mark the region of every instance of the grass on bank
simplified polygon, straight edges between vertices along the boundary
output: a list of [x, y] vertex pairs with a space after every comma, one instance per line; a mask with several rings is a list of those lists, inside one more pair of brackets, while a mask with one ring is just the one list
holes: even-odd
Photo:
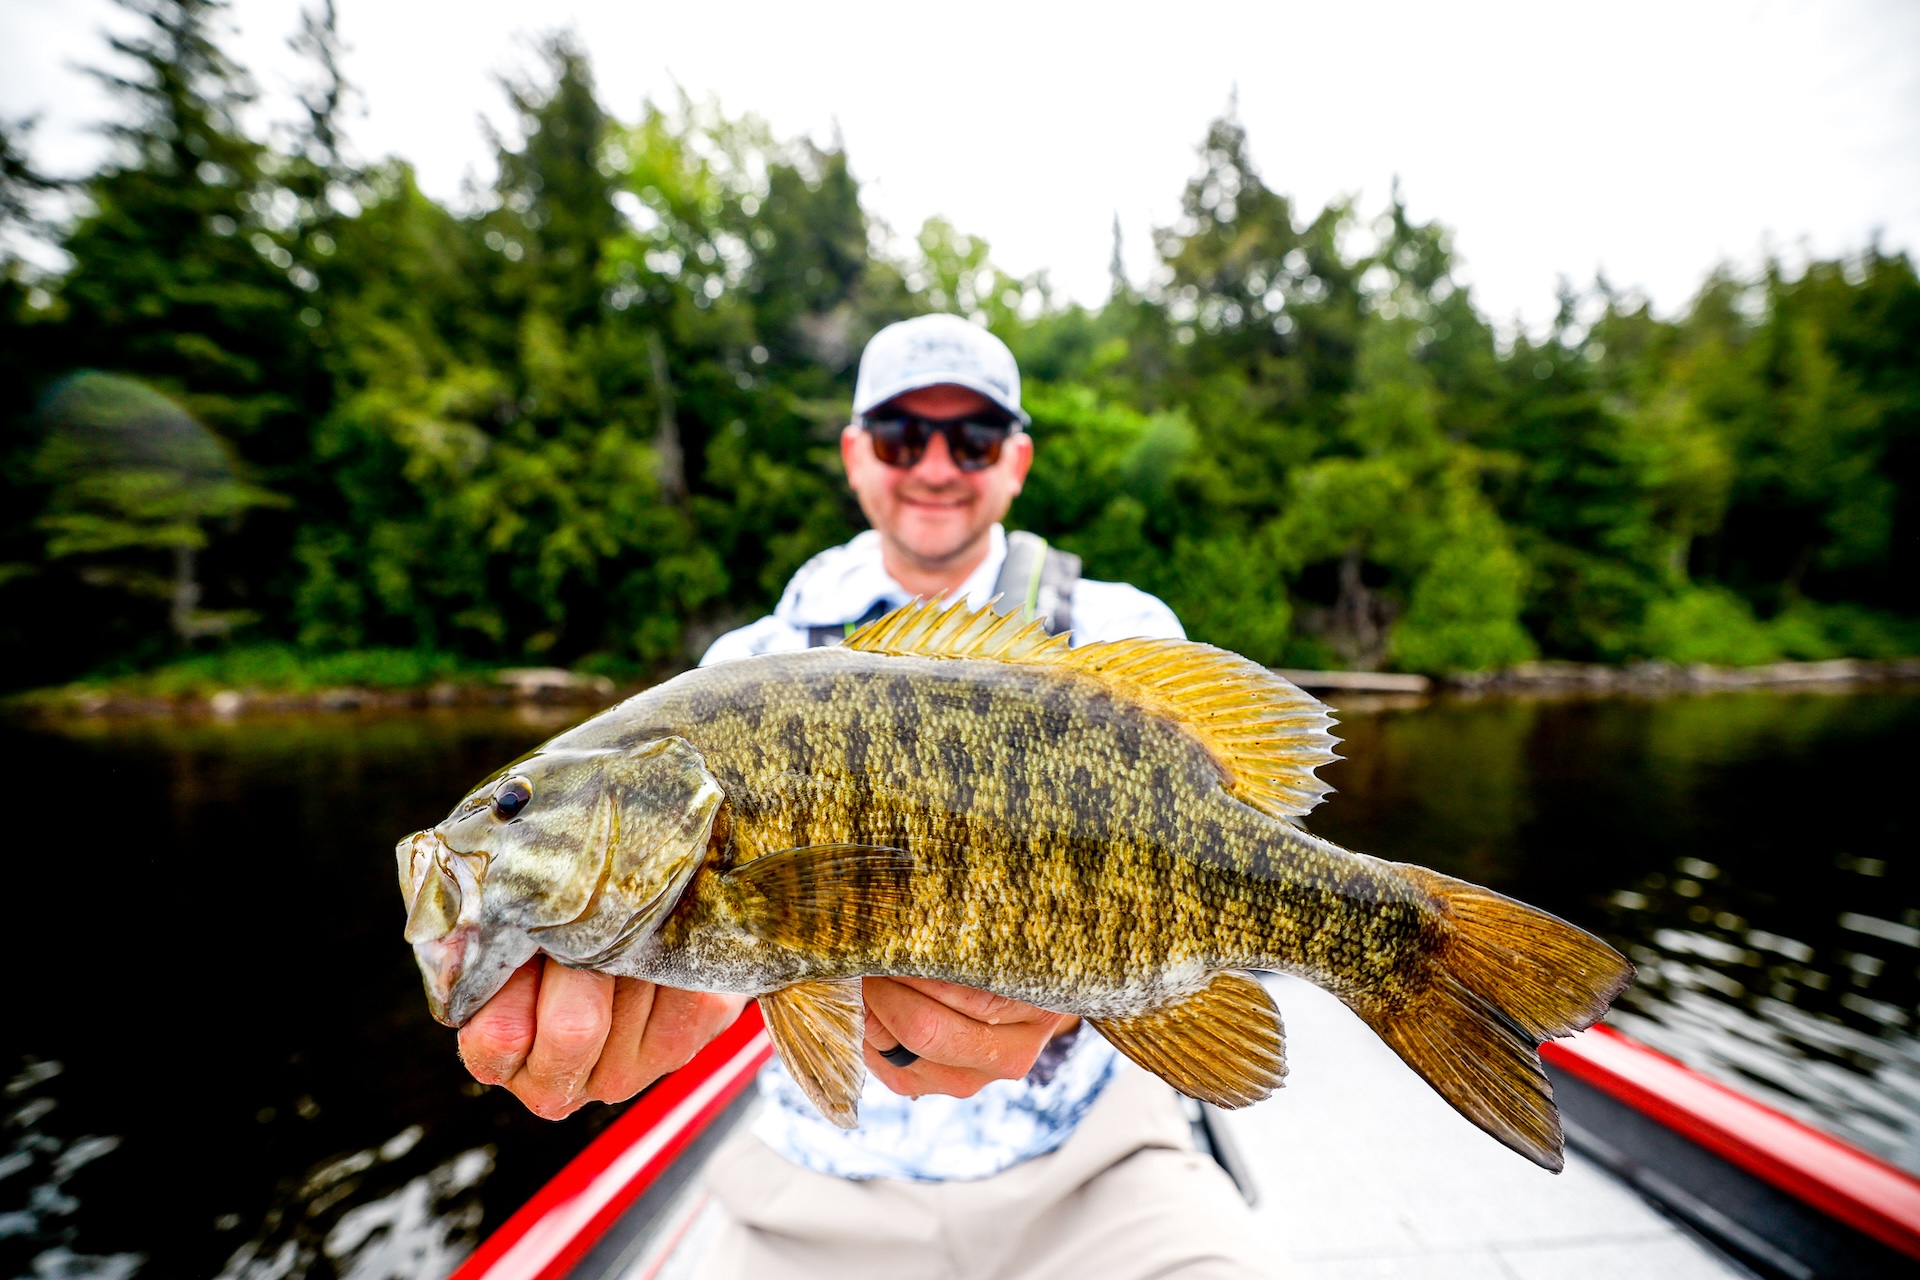
[[1820, 661], [1839, 658], [1890, 659], [1920, 655], [1920, 621], [1852, 604], [1826, 604], [1800, 600], [1769, 619], [1759, 619], [1743, 599], [1723, 587], [1695, 586], [1654, 604], [1647, 612], [1641, 646], [1654, 657], [1681, 664], [1702, 663], [1736, 667], [1753, 666], [1782, 661]]
[[27, 699], [65, 698], [87, 694], [148, 698], [204, 697], [225, 690], [298, 695], [345, 687], [387, 690], [422, 688], [444, 683], [473, 683], [487, 680], [500, 664], [483, 664], [452, 654], [400, 649], [369, 649], [317, 654], [281, 644], [238, 645], [180, 658], [144, 671], [108, 671], [62, 686], [27, 693]]

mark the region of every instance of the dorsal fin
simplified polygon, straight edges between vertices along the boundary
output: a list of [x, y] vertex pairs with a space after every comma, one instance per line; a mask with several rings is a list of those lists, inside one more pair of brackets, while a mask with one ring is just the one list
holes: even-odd
[[949, 605], [938, 598], [906, 605], [854, 632], [845, 647], [871, 652], [951, 659], [980, 659], [1075, 669], [1178, 722], [1204, 745], [1227, 774], [1227, 789], [1242, 801], [1273, 816], [1288, 819], [1309, 812], [1332, 788], [1314, 775], [1314, 770], [1337, 759], [1330, 709], [1294, 685], [1246, 658], [1202, 643], [1168, 639], [1129, 639], [1070, 648], [1067, 634], [1048, 636], [1039, 622], [1022, 622], [1019, 612], [1000, 616], [989, 607], [970, 611], [962, 599]]
[[992, 602], [977, 611], [968, 608], [964, 597], [949, 604], [938, 594], [930, 600], [914, 601], [856, 630], [844, 643], [847, 648], [888, 654], [943, 658], [986, 659], [1033, 664], [1046, 663], [1070, 652], [1067, 633], [1050, 637], [1039, 620], [1025, 621], [1019, 609], [1004, 615], [994, 612]]

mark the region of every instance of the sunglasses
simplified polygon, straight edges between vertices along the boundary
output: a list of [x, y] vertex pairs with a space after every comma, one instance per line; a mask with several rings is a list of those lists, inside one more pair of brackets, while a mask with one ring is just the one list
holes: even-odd
[[940, 420], [896, 412], [864, 416], [861, 425], [871, 438], [876, 458], [890, 466], [909, 470], [921, 460], [934, 433], [945, 437], [949, 454], [962, 472], [977, 472], [995, 464], [1001, 456], [1002, 448], [1012, 429], [1012, 424], [1004, 419], [973, 417]]

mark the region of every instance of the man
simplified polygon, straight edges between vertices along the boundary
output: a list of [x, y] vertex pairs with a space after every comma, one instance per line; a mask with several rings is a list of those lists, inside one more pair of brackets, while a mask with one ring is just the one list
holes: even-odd
[[[1266, 1273], [1247, 1213], [1224, 1174], [1196, 1152], [1178, 1097], [1072, 1018], [975, 990], [929, 980], [867, 978], [866, 1087], [858, 1130], [842, 1131], [821, 1117], [777, 1066], [763, 1076], [761, 1117], [714, 1157], [707, 1179], [729, 1220], [702, 1274], [729, 1278], [835, 1277], [1255, 1276]], [[995, 596], [1072, 630], [1074, 642], [1185, 634], [1164, 603], [1128, 585], [1077, 579], [1077, 563], [1032, 540], [1013, 547], [1000, 525], [1033, 459], [1013, 356], [995, 337], [957, 317], [932, 314], [885, 328], [863, 352], [854, 399], [855, 420], [840, 437], [847, 477], [873, 529], [803, 565], [771, 616], [716, 640], [702, 665], [836, 641], [855, 625], [918, 597], [944, 593], [982, 607]], [[562, 1116], [589, 1100], [620, 1101], [686, 1060], [739, 1013], [739, 998], [686, 992], [536, 962], [523, 969], [461, 1032], [462, 1054], [477, 1079], [507, 1086], [540, 1115]]]

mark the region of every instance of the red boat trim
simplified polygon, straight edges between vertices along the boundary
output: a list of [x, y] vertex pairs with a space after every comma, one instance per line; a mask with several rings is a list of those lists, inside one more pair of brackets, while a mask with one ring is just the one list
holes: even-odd
[[1578, 1035], [1542, 1045], [1544, 1059], [1772, 1185], [1898, 1251], [1920, 1259], [1920, 1180], [1868, 1153], [1768, 1107], [1608, 1027], [1598, 1026]]
[[476, 1249], [449, 1280], [559, 1280], [707, 1126], [745, 1089], [772, 1051], [756, 1004], [750, 1002], [740, 1018], [684, 1067], [659, 1081]]

